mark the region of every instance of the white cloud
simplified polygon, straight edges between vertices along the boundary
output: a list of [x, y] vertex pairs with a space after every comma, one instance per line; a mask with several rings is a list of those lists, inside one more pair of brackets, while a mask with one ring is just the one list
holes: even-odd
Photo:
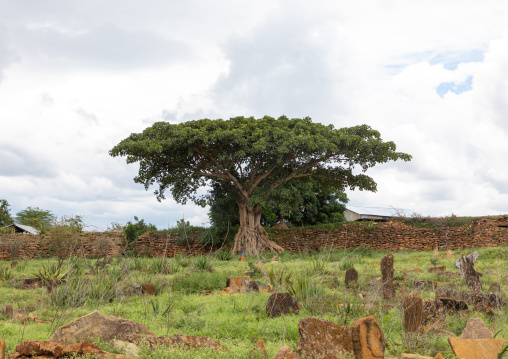
[[53, 210], [56, 214], [84, 214], [90, 224], [104, 228], [112, 221], [124, 223], [136, 215], [164, 228], [185, 216], [193, 225], [207, 222], [206, 209], [191, 205], [182, 206], [169, 199], [158, 204], [152, 192], [133, 182], [137, 168], [107, 154], [123, 138], [163, 119], [171, 122], [242, 115], [309, 116], [318, 121], [340, 127], [366, 123], [379, 130], [385, 140], [394, 140], [399, 150], [413, 155], [412, 162], [384, 164], [368, 171], [378, 183], [378, 193], [350, 192], [351, 204], [408, 208], [425, 215], [505, 213], [508, 193], [504, 154], [508, 151], [508, 66], [508, 3], [500, 1], [487, 3], [445, 1], [420, 3], [396, 1], [360, 1], [347, 4], [328, 1], [301, 3], [285, 1], [238, 2], [172, 1], [68, 1], [1, 3], [0, 11], [0, 198], [6, 198], [16, 212], [30, 205]]

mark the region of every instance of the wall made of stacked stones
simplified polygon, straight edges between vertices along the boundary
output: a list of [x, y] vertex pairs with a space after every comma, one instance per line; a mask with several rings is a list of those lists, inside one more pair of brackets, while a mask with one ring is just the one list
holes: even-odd
[[74, 256], [91, 256], [100, 257], [121, 255], [124, 251], [125, 247], [125, 238], [121, 232], [84, 232], [76, 236], [57, 239], [53, 238], [48, 235], [8, 234], [0, 234], [0, 260], [9, 260], [19, 258], [25, 259], [46, 258], [61, 253]]
[[209, 253], [217, 249], [215, 246], [202, 245], [200, 242], [201, 236], [201, 232], [194, 232], [186, 234], [164, 234], [150, 233], [150, 232], [145, 235], [138, 237], [135, 243], [135, 247], [138, 253], [150, 256], [159, 257], [163, 256], [170, 257], [176, 256], [180, 253], [191, 256]]
[[463, 226], [445, 226], [434, 228], [423, 228], [407, 225], [399, 221], [374, 223], [370, 222], [366, 224], [357, 222], [345, 224], [340, 228], [330, 229], [271, 229], [267, 230], [272, 239], [284, 248], [292, 253], [313, 250], [319, 250], [326, 247], [332, 247], [342, 249], [364, 246], [375, 249], [396, 251], [404, 249], [408, 250], [427, 251], [435, 248], [458, 249], [481, 247], [494, 247], [508, 244], [508, 231], [504, 225], [508, 223], [508, 218], [503, 217], [496, 219], [482, 219]]

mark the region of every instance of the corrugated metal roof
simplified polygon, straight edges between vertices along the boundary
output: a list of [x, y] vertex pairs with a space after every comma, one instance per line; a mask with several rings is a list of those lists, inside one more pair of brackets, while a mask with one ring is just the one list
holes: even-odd
[[369, 215], [387, 217], [395, 217], [404, 216], [408, 217], [412, 215], [413, 211], [407, 209], [395, 208], [373, 207], [348, 206], [347, 206], [345, 208], [351, 211], [360, 215]]
[[40, 234], [40, 232], [36, 229], [30, 226], [15, 223], [12, 224], [4, 227], [2, 228], [12, 227], [16, 227], [22, 230], [31, 234], [36, 235]]

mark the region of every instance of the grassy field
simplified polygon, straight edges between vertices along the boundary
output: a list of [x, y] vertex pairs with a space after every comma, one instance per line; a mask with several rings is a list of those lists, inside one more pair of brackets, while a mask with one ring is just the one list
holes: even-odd
[[[429, 267], [445, 265], [448, 271], [457, 271], [453, 264], [454, 258], [447, 258], [442, 251], [437, 258], [433, 252], [394, 252], [395, 281], [400, 285], [396, 290], [398, 298], [392, 302], [383, 301], [381, 293], [380, 260], [387, 252], [360, 248], [352, 250], [335, 250], [293, 255], [284, 252], [277, 263], [271, 263], [272, 254], [261, 255], [262, 271], [257, 268], [258, 257], [247, 257], [248, 262], [239, 262], [237, 256], [218, 255], [190, 258], [182, 256], [165, 260], [158, 258], [113, 258], [109, 261], [81, 258], [72, 258], [64, 262], [62, 269], [66, 275], [61, 285], [49, 295], [45, 288], [18, 289], [21, 280], [45, 270], [50, 272], [56, 265], [57, 259], [21, 261], [11, 270], [10, 262], [0, 262], [0, 306], [11, 303], [16, 311], [30, 306], [35, 310], [26, 314], [38, 319], [24, 322], [3, 317], [0, 321], [0, 339], [6, 340], [7, 352], [13, 352], [16, 345], [25, 340], [48, 340], [57, 327], [95, 310], [142, 323], [158, 335], [170, 336], [174, 334], [208, 336], [229, 348], [229, 352], [215, 353], [205, 350], [193, 352], [164, 349], [157, 351], [142, 350], [141, 358], [246, 358], [258, 339], [264, 339], [268, 353], [271, 359], [282, 345], [288, 345], [294, 349], [298, 338], [298, 321], [307, 316], [323, 318], [341, 325], [351, 325], [356, 319], [374, 314], [383, 329], [387, 346], [386, 355], [396, 355], [404, 352], [433, 356], [439, 351], [447, 358], [454, 358], [447, 341], [448, 334], [427, 333], [423, 334], [404, 333], [401, 306], [402, 288], [420, 294], [423, 299], [434, 298], [433, 289], [415, 290], [411, 284], [415, 279], [434, 281], [441, 286], [466, 291], [464, 280], [459, 276], [441, 276], [426, 272]], [[220, 293], [226, 284], [226, 278], [230, 276], [250, 275], [253, 279], [271, 283], [280, 291], [289, 291], [295, 295], [302, 308], [298, 315], [269, 318], [264, 310], [269, 293], [254, 293], [225, 296]], [[475, 268], [483, 274], [481, 279], [485, 292], [493, 282], [501, 283], [501, 296], [506, 299], [508, 288], [508, 247], [478, 249], [480, 256]], [[508, 311], [506, 307], [491, 318], [481, 313], [473, 312], [447, 315], [447, 330], [460, 335], [469, 317], [481, 317], [498, 338], [508, 338]], [[346, 288], [344, 282], [345, 271], [353, 265], [359, 273], [358, 288]], [[133, 289], [136, 284], [154, 282], [156, 296], [137, 295]], [[420, 268], [424, 273], [407, 273], [407, 284], [403, 280], [403, 271], [408, 271]], [[95, 340], [103, 349], [120, 353], [108, 344]], [[473, 250], [454, 252], [455, 259]], [[363, 293], [364, 301], [360, 301], [358, 293]]]

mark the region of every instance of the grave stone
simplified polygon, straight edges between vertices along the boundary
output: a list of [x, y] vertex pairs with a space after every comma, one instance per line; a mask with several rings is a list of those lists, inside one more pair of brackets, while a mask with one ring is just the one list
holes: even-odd
[[345, 282], [346, 286], [350, 286], [348, 285], [352, 282], [358, 282], [358, 272], [353, 268], [355, 267], [352, 267], [348, 269], [345, 274]]
[[268, 316], [273, 317], [277, 317], [283, 314], [298, 314], [299, 310], [298, 304], [295, 298], [289, 293], [273, 293], [269, 298], [266, 304], [266, 312]]
[[9, 318], [12, 318], [13, 316], [14, 311], [13, 310], [13, 306], [9, 304], [3, 306], [1, 311], [2, 315], [3, 315]]
[[393, 280], [394, 270], [393, 266], [394, 262], [394, 258], [392, 254], [387, 254], [382, 258], [381, 263], [382, 283], [383, 297], [387, 300], [395, 298], [395, 292], [393, 284]]
[[353, 348], [352, 327], [342, 327], [332, 322], [323, 319], [306, 317], [299, 321], [298, 330], [299, 337], [295, 351], [297, 358], [339, 358], [343, 356], [344, 352], [353, 352]]
[[404, 319], [404, 327], [406, 331], [411, 332], [416, 332], [420, 328], [422, 319], [422, 299], [419, 295], [410, 294], [405, 297], [403, 301]]
[[385, 342], [383, 331], [382, 331], [378, 322], [374, 316], [369, 316], [364, 318], [359, 319], [353, 323], [352, 334], [353, 348], [356, 359], [380, 359], [384, 358]]

